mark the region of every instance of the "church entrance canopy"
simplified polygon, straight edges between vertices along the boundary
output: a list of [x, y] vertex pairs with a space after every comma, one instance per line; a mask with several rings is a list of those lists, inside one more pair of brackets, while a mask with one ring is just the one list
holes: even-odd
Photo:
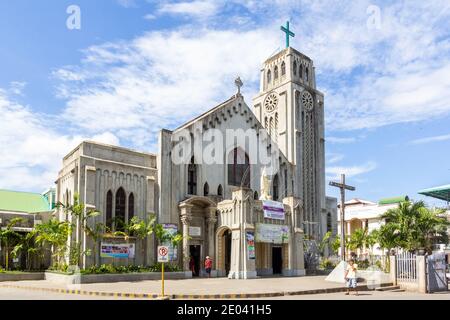
[[422, 190], [417, 193], [428, 196], [449, 202], [450, 202], [450, 184], [448, 185], [441, 186], [439, 187], [435, 187], [427, 189]]

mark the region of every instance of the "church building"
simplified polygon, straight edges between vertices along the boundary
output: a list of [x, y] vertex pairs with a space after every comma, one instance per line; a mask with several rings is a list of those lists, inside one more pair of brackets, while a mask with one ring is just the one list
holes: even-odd
[[[159, 135], [159, 149], [157, 155], [91, 142], [84, 142], [64, 158], [62, 169], [57, 180], [57, 199], [68, 204], [75, 192], [87, 208], [99, 210], [102, 214], [95, 219], [107, 223], [118, 216], [126, 222], [135, 216], [145, 219], [154, 213], [158, 223], [184, 234], [183, 243], [175, 251], [172, 262], [195, 275], [204, 275], [203, 263], [207, 255], [213, 259], [213, 275], [238, 279], [277, 274], [288, 276], [305, 275], [304, 241], [319, 242], [327, 231], [336, 232], [336, 199], [325, 196], [325, 182], [324, 95], [316, 88], [314, 63], [310, 58], [288, 46], [264, 62], [260, 71], [260, 90], [249, 106], [240, 92], [243, 82], [238, 78], [235, 82], [238, 91], [224, 102], [173, 130], [163, 129]], [[157, 241], [153, 238], [144, 241], [135, 239], [128, 256], [122, 261], [101, 251], [97, 257], [85, 257], [82, 267], [98, 263], [151, 264], [155, 262]], [[92, 247], [93, 243], [77, 231], [74, 237], [86, 248]], [[102, 247], [120, 246], [120, 239], [109, 239]], [[60, 219], [70, 219], [60, 212]]]

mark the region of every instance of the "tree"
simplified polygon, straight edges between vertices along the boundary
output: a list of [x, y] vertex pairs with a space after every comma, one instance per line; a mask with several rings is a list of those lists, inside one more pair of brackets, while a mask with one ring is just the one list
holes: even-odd
[[[72, 205], [66, 205], [59, 203], [56, 205], [63, 208], [66, 214], [70, 214], [72, 217], [75, 217], [75, 223], [71, 225], [74, 229], [78, 223], [81, 229], [82, 235], [94, 237], [95, 246], [97, 246], [98, 238], [103, 227], [101, 224], [95, 225], [92, 227], [90, 227], [91, 222], [89, 221], [100, 215], [100, 212], [96, 210], [87, 210], [84, 204], [79, 201], [79, 195], [75, 192]], [[81, 247], [81, 241], [70, 244], [69, 251], [69, 263], [73, 265], [79, 265], [81, 258], [86, 255], [90, 255], [91, 251], [89, 249], [83, 250]]]
[[22, 236], [22, 235], [14, 230], [14, 227], [18, 224], [23, 222], [25, 220], [22, 218], [14, 218], [9, 221], [9, 222], [6, 227], [2, 230], [0, 230], [0, 240], [4, 246], [5, 250], [5, 269], [9, 271], [9, 256], [10, 246], [12, 246], [19, 242]]
[[426, 207], [423, 201], [414, 202], [406, 201], [399, 204], [397, 208], [390, 209], [380, 217], [386, 219], [386, 224], [381, 227], [377, 233], [380, 246], [387, 249], [398, 247], [412, 252], [421, 249], [432, 250], [433, 243], [447, 243], [448, 239], [447, 230], [449, 223], [443, 215], [445, 211], [440, 209], [430, 209]]
[[147, 246], [147, 241], [144, 240], [154, 233], [156, 219], [155, 215], [151, 215], [147, 221], [141, 219], [135, 216], [131, 219], [130, 223], [125, 226], [125, 230], [127, 230], [130, 235], [144, 241], [144, 244], [142, 252], [144, 255], [144, 264], [147, 264], [146, 257], [146, 253], [148, 249]]
[[66, 221], [59, 221], [55, 218], [53, 218], [48, 221], [44, 223], [40, 224], [35, 227], [35, 240], [38, 245], [43, 246], [50, 245], [52, 258], [52, 266], [60, 267], [62, 265], [67, 253], [68, 245], [68, 238], [72, 231], [72, 224]]

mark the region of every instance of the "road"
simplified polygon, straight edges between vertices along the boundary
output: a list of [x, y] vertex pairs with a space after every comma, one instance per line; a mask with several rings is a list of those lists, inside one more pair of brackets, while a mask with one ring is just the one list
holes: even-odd
[[[367, 291], [366, 292], [362, 292], [357, 296], [353, 295], [347, 296], [342, 293], [321, 294], [277, 297], [263, 298], [265, 300], [349, 300], [403, 300], [450, 300], [450, 292], [430, 294], [422, 294], [406, 292], [391, 292]], [[34, 291], [21, 289], [5, 288], [0, 288], [0, 300], [116, 300], [120, 299], [123, 300], [128, 298], [100, 297], [95, 297], [83, 295], [54, 293], [50, 292]]]

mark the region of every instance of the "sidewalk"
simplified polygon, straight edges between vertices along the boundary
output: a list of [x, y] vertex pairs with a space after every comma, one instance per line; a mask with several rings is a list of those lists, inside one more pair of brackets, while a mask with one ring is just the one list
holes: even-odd
[[[180, 299], [247, 298], [272, 297], [290, 295], [329, 293], [344, 291], [343, 284], [325, 281], [325, 276], [309, 276], [305, 277], [276, 277], [245, 280], [232, 280], [225, 278], [170, 280], [165, 280], [165, 294], [174, 299]], [[38, 281], [1, 282], [0, 287], [5, 287], [58, 292], [60, 293], [137, 298], [157, 298], [161, 291], [161, 281], [151, 281], [83, 284], [75, 288], [52, 282], [42, 280]], [[358, 284], [364, 290], [365, 283]]]

